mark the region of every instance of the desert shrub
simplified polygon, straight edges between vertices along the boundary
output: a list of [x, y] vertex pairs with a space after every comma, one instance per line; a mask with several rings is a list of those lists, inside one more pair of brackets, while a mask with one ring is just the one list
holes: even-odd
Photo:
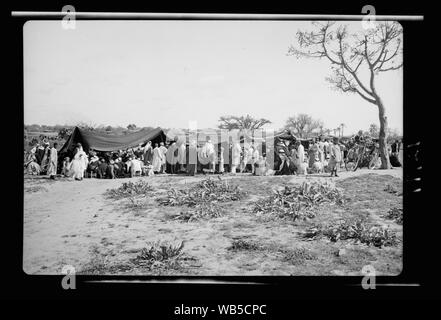
[[229, 184], [227, 180], [223, 180], [219, 178], [219, 182], [209, 178], [204, 180], [203, 180], [189, 188], [185, 189], [177, 189], [173, 188], [168, 191], [166, 197], [160, 198], [157, 200], [161, 205], [168, 206], [177, 206], [186, 205], [192, 207], [201, 203], [214, 202], [221, 202], [236, 201], [244, 198], [246, 194], [239, 186]]
[[148, 268], [146, 269], [159, 271], [161, 270], [174, 269], [179, 268], [183, 253], [184, 241], [182, 241], [179, 243], [171, 243], [166, 241], [147, 242], [147, 246], [143, 248], [140, 252], [135, 258], [130, 262], [138, 267]]
[[384, 214], [384, 218], [388, 219], [393, 220], [398, 224], [402, 224], [403, 222], [403, 209], [394, 207], [389, 210], [385, 216]]
[[153, 187], [149, 185], [147, 181], [141, 179], [136, 182], [124, 182], [120, 187], [112, 189], [108, 189], [106, 192], [106, 197], [117, 200], [119, 199], [131, 197], [138, 195], [146, 195], [150, 192], [153, 191]]
[[217, 204], [223, 202], [236, 201], [244, 198], [247, 194], [238, 186], [229, 184], [228, 180], [223, 180], [219, 178], [219, 182], [209, 178], [204, 180], [203, 180], [189, 188], [179, 189], [172, 188], [167, 192], [167, 196], [156, 199], [160, 205], [167, 206], [186, 206], [185, 210], [181, 211], [179, 215], [175, 217], [176, 220], [187, 221], [187, 222], [206, 218], [213, 218], [221, 216], [223, 212], [222, 208]]
[[262, 246], [257, 243], [250, 241], [240, 239], [238, 240], [234, 240], [231, 245], [231, 246], [227, 248], [228, 250], [235, 251], [239, 251], [243, 250], [248, 251], [261, 250], [265, 249]]
[[317, 258], [315, 254], [312, 253], [308, 250], [304, 248], [295, 248], [297, 249], [289, 250], [283, 250], [284, 255], [282, 260], [294, 264], [300, 264], [304, 262], [306, 260], [314, 260]]
[[397, 237], [394, 231], [387, 228], [375, 225], [371, 226], [361, 221], [350, 223], [344, 221], [339, 223], [327, 225], [322, 227], [318, 226], [314, 226], [310, 228], [303, 233], [303, 237], [313, 239], [322, 235], [333, 241], [353, 239], [361, 243], [378, 247], [395, 245], [397, 242]]
[[340, 205], [344, 204], [344, 198], [341, 190], [326, 182], [324, 183], [313, 181], [315, 182], [305, 182], [300, 185], [294, 185], [292, 186], [286, 185], [282, 191], [277, 190], [271, 195], [254, 203], [253, 212], [267, 214], [274, 214], [280, 217], [287, 218], [294, 220], [311, 218], [315, 217], [315, 213], [314, 209], [319, 205], [325, 203], [334, 203]]
[[222, 208], [216, 203], [211, 202], [202, 203], [198, 204], [194, 207], [189, 208], [186, 210], [180, 212], [174, 219], [177, 220], [187, 222], [204, 219], [214, 218], [222, 216], [223, 212]]

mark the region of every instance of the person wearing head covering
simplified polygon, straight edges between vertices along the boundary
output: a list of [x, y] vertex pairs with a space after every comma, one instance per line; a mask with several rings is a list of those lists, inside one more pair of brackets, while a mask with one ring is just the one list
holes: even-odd
[[263, 156], [259, 156], [259, 159], [255, 162], [254, 166], [255, 166], [254, 174], [258, 176], [265, 176], [268, 168], [267, 169], [267, 164]]
[[143, 160], [145, 166], [151, 165], [151, 164], [153, 160], [153, 153], [152, 142], [150, 141], [148, 141], [144, 148], [143, 159]]
[[40, 173], [40, 167], [36, 160], [36, 157], [34, 153], [30, 153], [30, 154], [28, 157], [26, 167], [28, 174], [33, 175], [39, 175]]
[[183, 141], [181, 141], [181, 143], [178, 147], [178, 156], [177, 163], [178, 163], [180, 167], [179, 170], [181, 172], [185, 172], [186, 158], [186, 145], [185, 140]]
[[284, 148], [282, 148], [278, 147], [278, 153], [280, 160], [280, 164], [278, 168], [276, 168], [275, 176], [276, 175], [290, 175], [291, 173], [289, 166], [290, 161], [288, 156], [287, 156]]
[[58, 158], [57, 149], [57, 145], [59, 145], [55, 142], [50, 150], [49, 157], [49, 161], [47, 173], [51, 179], [55, 179], [55, 177], [57, 173]]
[[101, 158], [97, 170], [97, 175], [99, 179], [101, 179], [105, 178], [107, 171], [107, 167], [108, 167], [107, 163], [106, 163], [104, 158]]
[[40, 166], [41, 168], [41, 173], [46, 174], [47, 172], [50, 160], [49, 158], [50, 154], [50, 146], [49, 142], [45, 142], [44, 145], [44, 151]]
[[241, 146], [239, 141], [235, 141], [237, 142], [233, 142], [233, 143], [231, 151], [232, 158], [231, 161], [231, 173], [235, 174], [236, 172], [237, 166], [241, 165], [240, 164], [240, 158], [242, 150]]
[[161, 173], [165, 173], [166, 171], [167, 162], [166, 160], [167, 148], [164, 144], [164, 142], [160, 142], [159, 147], [159, 148], [163, 155], [162, 159], [161, 168]]
[[297, 165], [299, 168], [303, 164], [305, 159], [305, 155], [304, 148], [301, 142], [299, 141], [296, 142], [297, 150]]
[[168, 168], [167, 172], [173, 174], [176, 172], [176, 167], [178, 156], [178, 147], [176, 143], [176, 141], [173, 141], [169, 148], [167, 149], [166, 156], [166, 161]]
[[255, 174], [255, 169], [257, 161], [259, 161], [260, 157], [259, 155], [259, 151], [257, 147], [252, 145], [250, 149], [251, 159], [251, 169], [252, 174]]
[[109, 179], [115, 179], [115, 164], [114, 160], [110, 160], [109, 166], [108, 164], [106, 171], [106, 174]]
[[69, 177], [70, 175], [70, 168], [71, 164], [70, 159], [69, 157], [65, 157], [63, 160], [61, 174], [65, 177]]
[[187, 175], [192, 176], [194, 176], [196, 172], [197, 162], [197, 153], [198, 153], [196, 140], [191, 140], [189, 145], [188, 152], [187, 174]]
[[309, 146], [308, 151], [308, 166], [309, 168], [313, 168], [315, 162], [319, 160], [319, 151], [318, 146], [315, 141], [316, 140], [312, 140]]
[[224, 166], [224, 147], [222, 146], [220, 146], [220, 151], [218, 156], [219, 162], [218, 172], [221, 174], [224, 174], [225, 171]]
[[336, 136], [335, 138], [334, 136], [333, 143], [330, 148], [330, 156], [329, 165], [331, 172], [331, 178], [334, 174], [337, 178], [338, 177], [337, 172], [339, 167], [342, 160], [341, 156], [341, 152], [339, 144], [339, 140]]
[[163, 152], [160, 150], [159, 145], [158, 143], [155, 143], [155, 147], [153, 150], [153, 157], [152, 164], [153, 168], [152, 169], [154, 173], [160, 173], [163, 161], [163, 156], [164, 158]]
[[78, 143], [76, 147], [74, 152], [74, 156], [72, 161], [70, 170], [72, 171], [72, 175], [75, 180], [83, 180], [84, 176], [84, 173], [87, 167], [88, 162], [86, 153], [83, 150], [81, 143]]
[[41, 165], [45, 150], [43, 146], [41, 144], [37, 144], [36, 149], [36, 154], [35, 152], [36, 160], [36, 161], [40, 166], [41, 168]]
[[140, 159], [136, 157], [135, 157], [131, 160], [130, 165], [130, 171], [131, 177], [134, 177], [142, 174], [142, 163]]
[[206, 172], [210, 173], [214, 173], [215, 169], [215, 162], [216, 160], [215, 149], [210, 137], [208, 136], [207, 135], [206, 141], [200, 152], [200, 158], [203, 163], [208, 165], [208, 169], [203, 169], [205, 173]]

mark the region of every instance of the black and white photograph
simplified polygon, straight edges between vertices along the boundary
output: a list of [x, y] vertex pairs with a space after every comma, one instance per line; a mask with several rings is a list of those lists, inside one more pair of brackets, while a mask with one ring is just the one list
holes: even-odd
[[23, 271], [28, 275], [56, 275], [71, 267], [78, 275], [221, 276], [361, 276], [370, 267], [377, 275], [398, 276], [403, 270], [403, 69], [407, 68], [403, 54], [403, 36], [406, 32], [398, 21], [330, 20], [267, 21], [215, 20], [107, 20], [29, 20], [23, 26], [24, 165], [23, 224]]

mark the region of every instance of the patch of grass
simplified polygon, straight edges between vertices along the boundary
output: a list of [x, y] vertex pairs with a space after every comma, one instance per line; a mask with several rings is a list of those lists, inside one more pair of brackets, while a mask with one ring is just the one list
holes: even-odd
[[205, 219], [216, 218], [222, 216], [223, 212], [224, 212], [222, 208], [216, 203], [210, 202], [204, 202], [206, 203], [201, 203], [192, 208], [188, 208], [188, 209], [180, 212], [174, 219], [179, 221], [190, 222], [198, 220]]
[[27, 186], [29, 187], [25, 187], [24, 190], [25, 193], [31, 193], [42, 192], [46, 192], [48, 191], [47, 188], [46, 188], [42, 186]]
[[227, 180], [223, 180], [218, 176], [219, 181], [216, 181], [210, 178], [203, 180], [189, 188], [183, 189], [177, 189], [173, 188], [167, 192], [167, 196], [158, 199], [159, 204], [165, 206], [181, 206], [186, 205], [192, 207], [194, 207], [201, 203], [214, 202], [224, 202], [235, 201], [243, 199], [246, 194], [239, 186], [230, 184]]
[[124, 182], [120, 187], [112, 189], [108, 189], [106, 192], [106, 196], [111, 199], [117, 200], [121, 199], [135, 196], [140, 195], [146, 195], [155, 189], [146, 181], [141, 179], [135, 182], [130, 181], [128, 182]]
[[301, 264], [308, 260], [316, 260], [317, 256], [311, 252], [311, 251], [304, 248], [296, 248], [292, 250], [281, 250], [281, 252], [285, 254], [284, 255], [282, 259], [282, 261], [288, 262], [292, 264]]
[[92, 258], [77, 274], [145, 274], [145, 273], [158, 275], [165, 274], [187, 273], [187, 268], [194, 264], [196, 259], [190, 256], [186, 256], [183, 252], [184, 242], [173, 243], [166, 241], [147, 242], [147, 246], [141, 249], [132, 250], [130, 253], [137, 253], [136, 257], [123, 261], [113, 261], [111, 257], [116, 256], [113, 252], [105, 254], [99, 252], [97, 248], [92, 249]]
[[265, 250], [264, 246], [252, 241], [249, 241], [240, 239], [238, 240], [234, 240], [231, 245], [231, 246], [227, 248], [227, 250], [234, 251], [248, 251]]
[[403, 224], [403, 209], [401, 208], [393, 207], [395, 208], [391, 208], [383, 217], [386, 219], [392, 220], [401, 225]]
[[289, 218], [294, 221], [298, 219], [306, 220], [306, 219], [315, 217], [316, 213], [314, 209], [318, 206], [324, 203], [334, 203], [340, 205], [344, 204], [344, 199], [342, 191], [327, 182], [324, 183], [316, 181], [311, 182], [304, 182], [300, 185], [285, 185], [284, 189], [280, 191], [274, 191], [274, 194], [258, 201], [255, 204], [252, 212], [264, 214], [274, 214], [283, 218]]
[[368, 225], [361, 221], [357, 221], [354, 223], [343, 221], [337, 224], [332, 224], [320, 227], [321, 226], [314, 226], [306, 230], [303, 234], [304, 238], [314, 239], [322, 235], [334, 242], [341, 240], [346, 240], [353, 239], [358, 242], [377, 247], [388, 246], [393, 246], [397, 244], [397, 237], [394, 231], [387, 228], [375, 225]]
[[131, 260], [131, 263], [139, 267], [158, 273], [162, 273], [166, 272], [171, 269], [175, 271], [181, 269], [181, 261], [184, 260], [182, 251], [184, 247], [184, 240], [179, 243], [171, 243], [167, 241], [157, 241], [155, 242], [151, 242], [147, 244], [147, 247], [143, 248], [139, 254], [135, 258]]
[[202, 219], [220, 217], [224, 211], [219, 204], [243, 199], [247, 194], [239, 186], [230, 184], [227, 180], [222, 180], [219, 176], [217, 181], [210, 178], [205, 179], [194, 185], [188, 188], [179, 189], [171, 188], [167, 193], [166, 197], [157, 198], [158, 203], [163, 206], [183, 206], [187, 209], [182, 211], [174, 219], [187, 222]]

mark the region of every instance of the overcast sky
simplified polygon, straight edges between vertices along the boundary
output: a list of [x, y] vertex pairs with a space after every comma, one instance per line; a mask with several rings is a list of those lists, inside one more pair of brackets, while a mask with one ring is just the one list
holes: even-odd
[[[378, 109], [356, 95], [342, 94], [331, 89], [325, 78], [330, 75], [330, 66], [327, 60], [301, 59], [286, 55], [289, 44], [295, 44], [296, 30], [312, 28], [310, 23], [301, 21], [76, 21], [76, 30], [64, 30], [59, 21], [30, 21], [24, 27], [24, 124], [73, 124], [84, 122], [96, 124], [126, 126], [131, 123], [141, 126], [186, 128], [189, 121], [197, 121], [199, 128], [217, 127], [221, 115], [249, 115], [270, 119], [274, 129], [281, 128], [288, 117], [302, 112], [323, 120], [326, 128], [336, 128], [341, 122], [346, 125], [345, 134], [367, 129], [372, 122], [378, 124]], [[377, 88], [383, 98], [390, 126], [402, 132], [402, 70], [380, 74], [377, 81]], [[359, 28], [360, 22], [345, 22], [355, 28]]]

